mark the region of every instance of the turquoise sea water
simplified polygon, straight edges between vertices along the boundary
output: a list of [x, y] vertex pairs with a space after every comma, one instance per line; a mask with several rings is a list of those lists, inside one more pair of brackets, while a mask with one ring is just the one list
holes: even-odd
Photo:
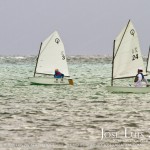
[[[150, 94], [114, 94], [110, 93], [106, 90], [106, 86], [110, 85], [111, 69], [111, 58], [107, 57], [95, 56], [91, 57], [85, 56], [73, 56], [68, 58], [69, 71], [76, 85], [72, 86], [46, 86], [30, 85], [28, 78], [33, 76], [35, 64], [35, 57], [0, 57], [0, 128], [0, 149], [17, 150], [15, 149], [36, 150], [49, 150], [53, 149], [60, 150], [89, 150], [116, 149], [114, 150], [126, 149], [130, 150], [135, 149], [149, 150], [150, 132], [150, 106]], [[121, 81], [117, 81], [117, 84], [127, 85], [134, 80], [132, 79]]]

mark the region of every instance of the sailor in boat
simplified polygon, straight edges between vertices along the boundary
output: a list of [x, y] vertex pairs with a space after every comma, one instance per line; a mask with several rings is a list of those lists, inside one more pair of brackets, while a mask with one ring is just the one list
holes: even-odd
[[55, 77], [57, 82], [60, 77], [62, 82], [63, 81], [64, 75], [65, 74], [63, 74], [57, 69], [55, 69], [54, 79]]
[[147, 87], [148, 85], [149, 87], [147, 79], [144, 77], [143, 73], [143, 69], [142, 68], [138, 68], [138, 73], [135, 78], [134, 83], [135, 81], [135, 87], [143, 87], [144, 86], [143, 82], [145, 82]]

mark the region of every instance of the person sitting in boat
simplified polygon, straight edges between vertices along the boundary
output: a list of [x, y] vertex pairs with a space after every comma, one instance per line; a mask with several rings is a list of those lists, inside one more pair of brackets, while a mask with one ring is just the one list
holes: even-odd
[[57, 81], [59, 77], [60, 79], [61, 77], [62, 82], [63, 81], [64, 75], [65, 74], [63, 74], [57, 69], [55, 69], [54, 79], [55, 77]]
[[142, 81], [143, 83], [143, 80], [146, 84], [146, 86], [148, 86], [148, 82], [146, 78], [144, 77], [143, 73], [143, 69], [142, 68], [138, 68], [138, 73], [135, 78], [134, 83], [135, 81], [135, 87], [142, 87], [143, 85]]

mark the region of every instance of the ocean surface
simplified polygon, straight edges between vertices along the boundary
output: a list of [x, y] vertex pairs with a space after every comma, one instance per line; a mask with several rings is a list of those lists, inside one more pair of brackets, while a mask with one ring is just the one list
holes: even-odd
[[[28, 57], [1, 57], [0, 58], [0, 150], [108, 150], [112, 149], [117, 150], [149, 150], [150, 144], [150, 94], [116, 94], [110, 93], [106, 90], [106, 86], [109, 86], [111, 81], [111, 57], [101, 56], [70, 56], [68, 59], [68, 63], [70, 74], [74, 81], [75, 85], [73, 86], [68, 85], [64, 86], [48, 86], [30, 85], [28, 78], [33, 76], [36, 57], [32, 56]], [[126, 80], [117, 80], [115, 84], [126, 85], [133, 84], [133, 79]]]

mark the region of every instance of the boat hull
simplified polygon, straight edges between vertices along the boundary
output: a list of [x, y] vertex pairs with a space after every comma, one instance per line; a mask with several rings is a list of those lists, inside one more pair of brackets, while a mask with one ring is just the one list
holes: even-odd
[[60, 80], [62, 79], [57, 79], [56, 81], [56, 78], [50, 78], [46, 77], [48, 78], [44, 77], [33, 77], [29, 78], [30, 83], [36, 85], [70, 85], [68, 84], [73, 85], [73, 80], [71, 79], [63, 78], [63, 81]]
[[114, 86], [108, 86], [106, 87], [109, 92], [118, 93], [150, 93], [150, 87], [128, 87]]

